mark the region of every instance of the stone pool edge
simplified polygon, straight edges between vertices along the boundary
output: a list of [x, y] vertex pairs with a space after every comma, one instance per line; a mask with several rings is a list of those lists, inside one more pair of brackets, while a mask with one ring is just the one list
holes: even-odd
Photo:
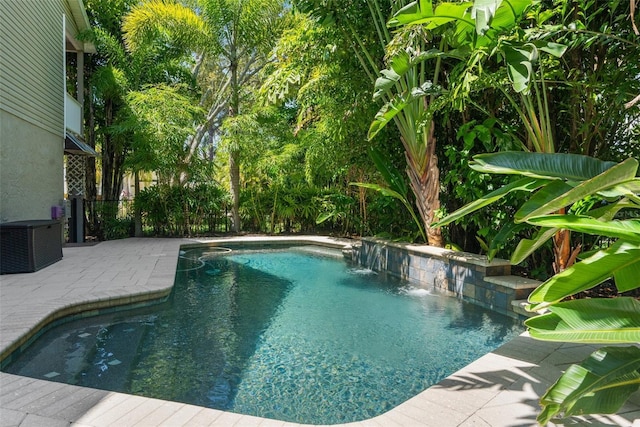
[[[590, 349], [584, 346], [534, 342], [525, 334], [476, 361], [451, 376], [386, 413], [368, 420], [347, 424], [351, 426], [414, 426], [481, 425], [488, 426], [511, 425], [517, 420], [522, 425], [534, 425], [538, 397], [567, 363]], [[43, 425], [65, 422], [78, 426], [138, 425], [296, 426], [300, 424], [260, 418], [178, 403], [74, 386], [1, 373], [0, 425], [11, 425], [39, 421]], [[252, 242], [284, 242], [287, 238], [260, 237], [256, 238], [213, 239], [129, 239], [116, 243], [101, 242], [113, 250], [98, 269], [110, 265], [114, 267], [127, 262], [121, 272], [135, 270], [145, 264], [149, 274], [106, 290], [97, 291], [85, 286], [74, 297], [98, 300], [114, 301], [133, 295], [127, 287], [134, 283], [148, 291], [140, 293], [148, 295], [155, 291], [169, 293], [173, 285], [179, 248], [185, 245], [198, 246], [244, 240]], [[6, 351], [8, 327], [20, 323], [32, 330], [46, 318], [41, 312], [65, 310], [74, 291], [73, 286], [61, 286], [72, 280], [52, 280], [61, 274], [60, 266], [41, 270], [50, 273], [9, 276], [2, 276], [2, 352]], [[30, 288], [32, 298], [20, 310], [17, 304], [21, 299], [7, 293], [7, 287], [16, 292], [19, 286], [39, 281]], [[616, 425], [632, 425], [628, 419], [640, 418], [640, 409], [633, 405], [625, 410], [626, 417], [610, 418]], [[335, 239], [312, 237], [288, 239], [301, 243], [322, 244]], [[53, 302], [46, 299], [52, 292], [46, 286], [63, 288]], [[113, 284], [119, 280], [117, 275], [97, 282]], [[89, 248], [79, 248], [67, 253], [80, 256]], [[29, 307], [39, 307], [40, 312], [28, 317]], [[127, 255], [135, 259], [126, 261]]]

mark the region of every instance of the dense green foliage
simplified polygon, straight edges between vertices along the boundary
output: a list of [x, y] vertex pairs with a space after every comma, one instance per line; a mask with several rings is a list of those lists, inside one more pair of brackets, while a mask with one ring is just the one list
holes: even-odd
[[[434, 93], [423, 119], [433, 117], [440, 181], [441, 216], [477, 198], [484, 188], [498, 188], [505, 179], [467, 169], [470, 156], [488, 151], [518, 149], [532, 143], [518, 116], [519, 94], [503, 83], [515, 76], [505, 72], [503, 51], [514, 43], [561, 43], [567, 47], [561, 61], [546, 53], [533, 63], [533, 78], [546, 89], [549, 126], [556, 151], [580, 152], [615, 161], [638, 153], [637, 106], [625, 110], [624, 106], [639, 90], [637, 80], [627, 78], [638, 73], [638, 47], [628, 19], [628, 3], [550, 2], [526, 10], [525, 17], [504, 41], [496, 51], [487, 49], [496, 44], [475, 41], [476, 52], [469, 49], [468, 31], [451, 32], [450, 26], [407, 25], [418, 16], [410, 4], [401, 12], [384, 2], [370, 2], [374, 9], [364, 9], [352, 2], [296, 2], [293, 10], [285, 9], [279, 35], [271, 36], [273, 51], [264, 45], [238, 62], [242, 85], [236, 93], [244, 107], [228, 115], [232, 97], [228, 53], [222, 51], [221, 38], [205, 29], [223, 28], [231, 15], [205, 12], [208, 7], [224, 8], [226, 3], [204, 2], [199, 9], [195, 1], [181, 3], [93, 0], [86, 3], [95, 26], [93, 38], [98, 48], [91, 87], [96, 100], [90, 133], [105, 157], [97, 174], [115, 181], [102, 185], [104, 199], [117, 199], [124, 171], [153, 171], [161, 183], [181, 186], [215, 182], [229, 189], [229, 156], [232, 152], [240, 169], [240, 206], [243, 229], [271, 232], [311, 230], [310, 209], [287, 215], [297, 226], [285, 226], [285, 219], [265, 227], [264, 212], [274, 213], [263, 201], [287, 196], [292, 200], [301, 200], [298, 193], [317, 194], [311, 206], [322, 205], [315, 219], [345, 221], [344, 232], [360, 234], [390, 232], [411, 240], [420, 235], [402, 202], [349, 184], [357, 181], [385, 187], [386, 182], [369, 157], [370, 146], [378, 149], [396, 170], [404, 171], [406, 158], [397, 128], [384, 127], [372, 141], [366, 141], [370, 123], [386, 98], [374, 99], [376, 74], [408, 47], [435, 52], [415, 59], [425, 66], [424, 83], [433, 77], [435, 61], [440, 58], [439, 93]], [[471, 251], [488, 250], [497, 231], [508, 223], [518, 196], [503, 205], [470, 215], [464, 223], [453, 224], [442, 230], [446, 243]], [[498, 255], [507, 257], [521, 238], [531, 237], [531, 231], [523, 229], [499, 249]], [[393, 211], [404, 223], [388, 225], [379, 212]], [[541, 254], [525, 261], [533, 269], [545, 266]], [[392, 41], [385, 52], [380, 41], [388, 31]], [[433, 56], [442, 46], [446, 39], [447, 55]], [[380, 19], [393, 23], [387, 31], [379, 27]], [[257, 43], [258, 34], [237, 41]], [[367, 19], [372, 11], [379, 15], [377, 22]], [[606, 58], [622, 58], [614, 65]], [[413, 194], [406, 201], [415, 203]]]
[[181, 186], [157, 185], [142, 190], [135, 199], [135, 208], [141, 212], [143, 220], [143, 228], [147, 234], [165, 236], [187, 236], [200, 235], [224, 231], [226, 226], [225, 210], [228, 203], [225, 191], [217, 185], [207, 184], [201, 184], [193, 186]]
[[[621, 220], [637, 217], [637, 185], [622, 194], [597, 176], [630, 167], [628, 158], [640, 158], [640, 37], [633, 23], [638, 21], [629, 1], [491, 0], [460, 2], [429, 1], [237, 0], [85, 0], [93, 28], [86, 36], [99, 50], [87, 62], [87, 141], [101, 151], [100, 164], [88, 166], [88, 199], [96, 201], [98, 181], [105, 204], [87, 215], [100, 238], [126, 237], [132, 230], [132, 209], [121, 215], [119, 198], [125, 173], [152, 174], [158, 184], [137, 193], [134, 208], [144, 233], [156, 235], [194, 235], [226, 232], [368, 234], [441, 245], [508, 258], [524, 267], [529, 275], [549, 280], [541, 289], [566, 287], [583, 277], [584, 261], [573, 265], [580, 250], [603, 250], [589, 259], [600, 265], [619, 252], [636, 256], [637, 225]], [[588, 407], [581, 398], [571, 402], [552, 391], [543, 399], [542, 422], [562, 412], [572, 415]], [[533, 330], [562, 325], [567, 303], [541, 298], [552, 314], [529, 323]], [[573, 378], [589, 378], [599, 365], [592, 360], [572, 371]], [[618, 359], [638, 356], [605, 349], [591, 359]], [[618, 286], [632, 276], [611, 272]], [[588, 305], [576, 311], [589, 321]], [[525, 175], [514, 182], [510, 174]], [[561, 379], [556, 391], [568, 385]], [[433, 217], [447, 218], [436, 225]], [[563, 298], [577, 292], [571, 287]]]
[[[599, 344], [637, 344], [640, 340], [640, 304], [633, 297], [574, 299], [575, 295], [612, 279], [620, 294], [640, 288], [640, 207], [640, 183], [637, 160], [630, 158], [620, 163], [607, 162], [583, 155], [509, 152], [475, 156], [472, 168], [484, 172], [523, 176], [518, 180], [482, 197], [442, 220], [441, 225], [460, 218], [466, 214], [498, 200], [513, 191], [522, 191], [532, 194], [513, 216], [516, 223], [526, 223], [540, 228], [535, 240], [522, 242], [512, 256], [512, 262], [517, 262], [536, 249], [540, 242], [550, 238], [559, 228], [607, 237], [611, 243], [603, 249], [591, 251], [580, 261], [541, 284], [529, 297], [531, 311], [547, 310], [542, 314], [525, 321], [532, 337], [543, 340]], [[551, 419], [586, 414], [617, 412], [632, 393], [640, 389], [640, 353], [635, 345], [628, 347], [602, 347], [580, 364], [572, 365], [541, 398], [543, 410], [537, 420], [546, 425]], [[556, 214], [559, 208], [568, 206], [570, 214]], [[583, 204], [585, 199], [596, 203]]]

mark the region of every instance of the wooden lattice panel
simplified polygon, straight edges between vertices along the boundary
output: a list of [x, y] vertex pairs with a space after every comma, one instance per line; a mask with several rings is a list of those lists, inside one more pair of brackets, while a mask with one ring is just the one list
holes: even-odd
[[84, 195], [85, 189], [85, 156], [79, 155], [67, 155], [67, 167], [66, 171], [67, 189], [69, 195], [81, 196]]

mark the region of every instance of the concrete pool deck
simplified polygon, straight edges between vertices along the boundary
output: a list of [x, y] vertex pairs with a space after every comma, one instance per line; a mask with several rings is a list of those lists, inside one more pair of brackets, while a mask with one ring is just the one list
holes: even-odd
[[[134, 238], [103, 242], [94, 246], [66, 247], [61, 261], [34, 273], [0, 275], [0, 352], [3, 357], [25, 342], [34, 331], [61, 316], [80, 312], [79, 306], [90, 310], [161, 297], [169, 292], [173, 284], [178, 252], [181, 245], [220, 240]], [[580, 361], [593, 350], [592, 346], [551, 343], [536, 341], [523, 334], [390, 411], [372, 419], [344, 425], [361, 427], [424, 426], [442, 427], [451, 426], [533, 426], [539, 409], [538, 400], [546, 389], [569, 364]], [[185, 404], [69, 385], [8, 374], [0, 372], [0, 426], [119, 426], [231, 426], [294, 427], [300, 424], [236, 414]], [[617, 415], [574, 418], [558, 425], [629, 426], [640, 427], [640, 397], [637, 392]], [[329, 243], [332, 239], [310, 236], [306, 241]]]

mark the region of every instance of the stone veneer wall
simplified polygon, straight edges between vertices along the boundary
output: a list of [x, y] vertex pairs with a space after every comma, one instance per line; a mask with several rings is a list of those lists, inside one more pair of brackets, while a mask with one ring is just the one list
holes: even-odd
[[385, 272], [408, 281], [422, 288], [435, 288], [455, 295], [465, 300], [503, 314], [518, 318], [524, 315], [516, 301], [525, 300], [529, 294], [539, 283], [528, 279], [511, 276], [511, 264], [507, 260], [493, 259], [490, 263], [484, 256], [421, 245], [393, 243], [373, 238], [365, 238], [355, 255], [360, 265], [376, 271]]

